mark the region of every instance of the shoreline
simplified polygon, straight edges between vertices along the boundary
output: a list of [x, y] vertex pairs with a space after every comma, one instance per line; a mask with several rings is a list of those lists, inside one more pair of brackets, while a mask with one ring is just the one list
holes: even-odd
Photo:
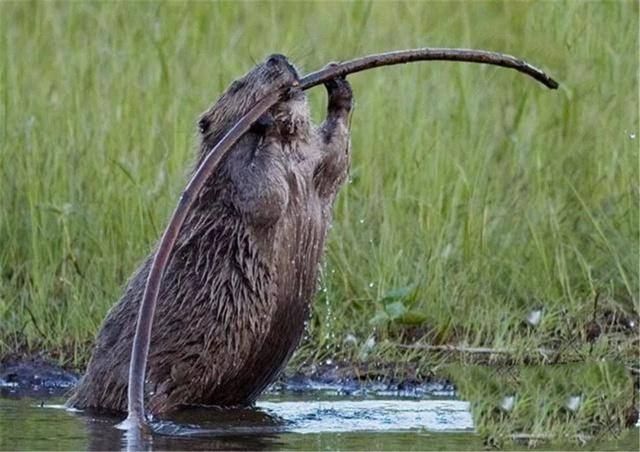
[[[270, 395], [283, 393], [300, 394], [322, 391], [333, 392], [337, 395], [354, 396], [385, 396], [415, 398], [431, 397], [442, 398], [454, 398], [458, 395], [453, 385], [448, 379], [432, 378], [408, 378], [398, 379], [380, 374], [375, 378], [370, 378], [367, 372], [360, 368], [345, 364], [306, 366], [295, 372], [285, 370], [269, 388], [262, 395]], [[65, 396], [77, 383], [82, 375], [74, 370], [66, 369], [38, 356], [7, 357], [0, 361], [0, 397], [48, 397]]]

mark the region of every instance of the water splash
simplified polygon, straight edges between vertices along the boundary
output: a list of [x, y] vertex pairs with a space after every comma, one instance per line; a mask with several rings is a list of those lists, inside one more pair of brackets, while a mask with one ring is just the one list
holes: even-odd
[[417, 429], [432, 431], [472, 431], [474, 427], [468, 402], [453, 400], [369, 400], [351, 401], [347, 400], [325, 401], [312, 402], [258, 402], [257, 407], [273, 415], [286, 419], [289, 423], [287, 430], [293, 433], [312, 433], [335, 432], [412, 430]]

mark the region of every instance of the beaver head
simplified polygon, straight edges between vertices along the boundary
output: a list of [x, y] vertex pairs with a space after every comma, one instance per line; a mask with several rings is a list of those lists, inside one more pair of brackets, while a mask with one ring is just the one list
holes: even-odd
[[201, 153], [207, 153], [238, 120], [259, 100], [269, 93], [288, 87], [294, 86], [290, 88], [282, 101], [277, 103], [256, 125], [257, 129], [264, 123], [275, 123], [282, 138], [291, 137], [305, 132], [310, 124], [310, 113], [306, 97], [302, 90], [295, 87], [298, 83], [299, 77], [297, 70], [282, 54], [272, 54], [242, 77], [232, 82], [228, 88], [213, 106], [201, 115], [198, 124], [201, 135]]

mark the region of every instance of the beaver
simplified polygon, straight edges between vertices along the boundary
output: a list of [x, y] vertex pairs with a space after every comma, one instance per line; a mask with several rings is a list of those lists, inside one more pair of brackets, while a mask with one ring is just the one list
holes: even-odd
[[[289, 86], [286, 96], [273, 107], [236, 143], [198, 196], [183, 225], [161, 285], [150, 346], [144, 403], [152, 414], [166, 413], [187, 405], [249, 406], [283, 369], [300, 340], [308, 318], [335, 197], [346, 178], [350, 160], [348, 119], [352, 106], [352, 88], [343, 76], [324, 82], [329, 97], [326, 118], [320, 126], [312, 123], [306, 94], [293, 83], [299, 79], [297, 70], [284, 55], [274, 54], [232, 84], [213, 106], [202, 115], [198, 123], [201, 136], [197, 161], [198, 165], [232, 125], [267, 93]], [[127, 379], [138, 310], [153, 257], [153, 252], [132, 275], [119, 302], [109, 311], [100, 331], [85, 374], [66, 404], [74, 408], [125, 412], [127, 408]]]

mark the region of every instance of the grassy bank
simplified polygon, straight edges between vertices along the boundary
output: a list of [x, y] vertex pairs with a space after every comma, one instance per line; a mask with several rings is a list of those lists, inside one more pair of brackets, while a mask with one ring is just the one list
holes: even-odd
[[[437, 374], [447, 363], [495, 360], [493, 355], [425, 350], [420, 344], [506, 349], [499, 359], [509, 363], [607, 360], [633, 367], [637, 359], [639, 187], [638, 180], [638, 4], [622, 2], [408, 3], [162, 3], [0, 3], [0, 355], [20, 350], [45, 350], [61, 362], [82, 368], [104, 314], [119, 296], [123, 284], [159, 236], [180, 192], [194, 155], [196, 117], [234, 80], [270, 52], [283, 52], [307, 73], [331, 61], [383, 50], [423, 46], [487, 48], [515, 54], [545, 68], [562, 83], [559, 91], [549, 91], [514, 71], [472, 65], [429, 63], [371, 71], [351, 77], [357, 102], [352, 121], [352, 177], [338, 198], [319, 292], [307, 335], [291, 366], [337, 361], [368, 367], [399, 364], [421, 375]], [[319, 88], [310, 93], [316, 119], [322, 119], [325, 94]], [[525, 320], [537, 311], [541, 314], [539, 323]]]

